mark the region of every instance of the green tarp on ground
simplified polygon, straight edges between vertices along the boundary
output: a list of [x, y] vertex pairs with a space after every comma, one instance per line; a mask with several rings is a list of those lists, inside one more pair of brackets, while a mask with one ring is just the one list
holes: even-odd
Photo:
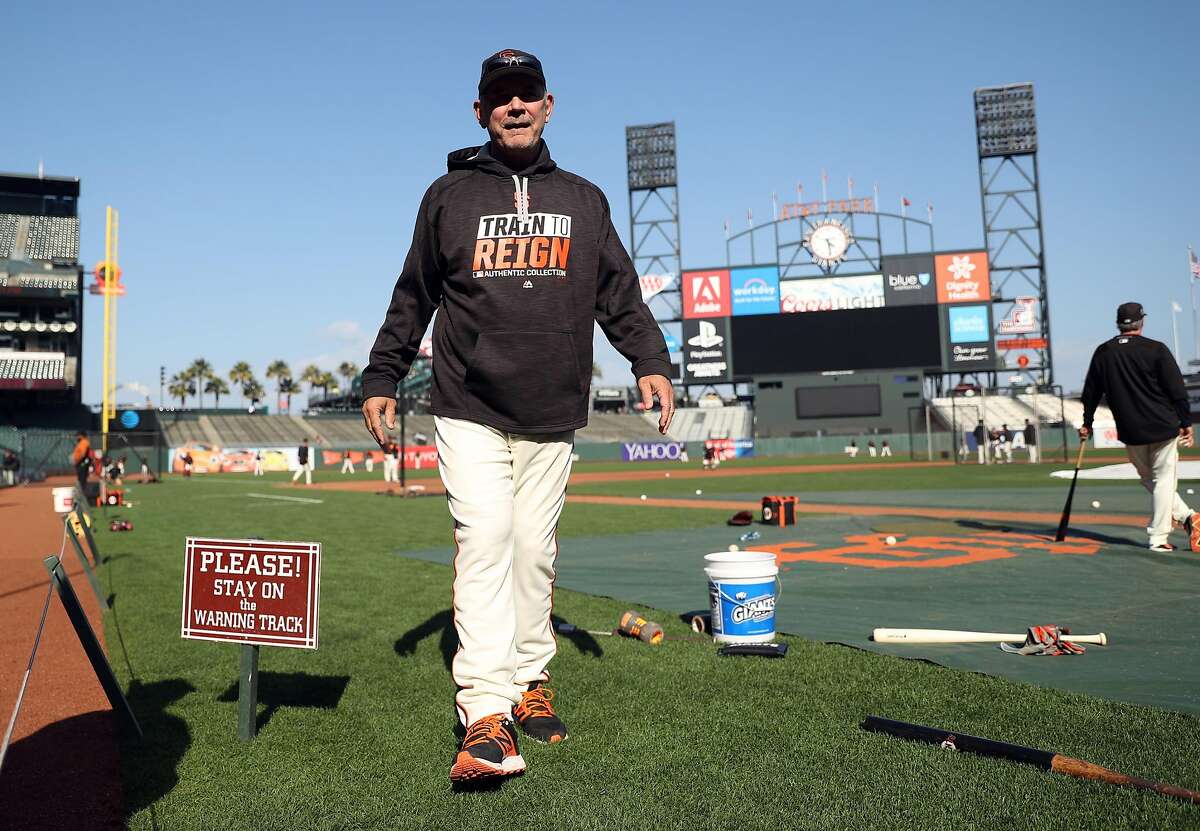
[[[906, 491], [805, 494], [805, 501], [898, 505], [895, 517], [803, 516], [795, 528], [709, 526], [686, 530], [623, 534], [562, 540], [558, 560], [559, 586], [682, 613], [707, 605], [703, 555], [738, 543], [738, 534], [755, 529], [763, 535], [757, 545], [797, 543], [785, 551], [776, 624], [781, 631], [1048, 686], [1192, 713], [1200, 712], [1200, 556], [1184, 550], [1167, 556], [1145, 550], [1145, 533], [1139, 527], [1089, 525], [1090, 499], [1101, 499], [1105, 513], [1146, 511], [1147, 495], [1135, 487], [1109, 486], [1078, 494], [1073, 553], [1055, 553], [1046, 543], [1046, 525], [906, 518], [903, 506], [1022, 508], [1023, 491]], [[1006, 654], [994, 645], [885, 646], [868, 640], [874, 627], [914, 627], [1016, 632], [1035, 624], [1066, 624], [1078, 633], [1104, 631], [1111, 645], [1090, 647], [1079, 657], [1028, 657]], [[453, 552], [448, 548], [402, 554], [449, 564]], [[936, 567], [943, 558], [964, 558], [964, 547], [981, 559], [949, 567]], [[924, 567], [863, 565], [922, 560]], [[572, 621], [586, 627], [611, 627], [615, 621]], [[898, 537], [896, 548], [880, 547], [884, 533]]]

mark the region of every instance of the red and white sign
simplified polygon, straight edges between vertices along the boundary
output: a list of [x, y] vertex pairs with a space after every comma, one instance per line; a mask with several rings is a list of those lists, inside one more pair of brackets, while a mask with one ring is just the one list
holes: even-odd
[[648, 274], [640, 276], [639, 280], [643, 302], [649, 301], [653, 297], [670, 287], [674, 280], [676, 275], [669, 273], [664, 274]]
[[727, 268], [703, 271], [684, 271], [682, 277], [683, 309], [683, 318], [727, 317], [731, 315], [730, 272]]
[[940, 254], [935, 257], [936, 282], [938, 303], [986, 302], [991, 300], [988, 260], [985, 250], [950, 254]]
[[998, 338], [996, 341], [996, 349], [1003, 351], [1025, 349], [1044, 349], [1048, 348], [1047, 340], [1043, 338], [1027, 338], [1019, 337], [1017, 338]]
[[1038, 330], [1037, 315], [1038, 297], [1019, 297], [1014, 300], [1013, 305], [1006, 316], [997, 323], [997, 331], [1002, 334], [1029, 334]]
[[185, 549], [182, 627], [182, 638], [313, 649], [317, 649], [321, 544], [314, 542], [285, 542], [187, 537]]

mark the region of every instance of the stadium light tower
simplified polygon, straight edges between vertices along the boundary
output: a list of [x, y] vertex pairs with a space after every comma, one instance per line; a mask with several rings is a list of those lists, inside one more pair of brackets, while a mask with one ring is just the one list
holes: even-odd
[[[990, 267], [997, 359], [1004, 363], [1009, 352], [1017, 353], [1018, 365], [1045, 385], [1053, 384], [1053, 379], [1037, 152], [1038, 144], [1034, 90], [1032, 82], [975, 89], [974, 94], [983, 220]], [[1019, 360], [1030, 352], [1036, 357], [1024, 364]], [[1027, 312], [1036, 307], [1036, 316]]]
[[[631, 256], [639, 277], [646, 278], [650, 275], [665, 279], [654, 287], [664, 286], [648, 302], [658, 322], [672, 324], [677, 329], [682, 317], [682, 297], [679, 279], [681, 269], [679, 211], [677, 180], [675, 123], [671, 122], [626, 127]], [[671, 336], [678, 337], [677, 330]]]

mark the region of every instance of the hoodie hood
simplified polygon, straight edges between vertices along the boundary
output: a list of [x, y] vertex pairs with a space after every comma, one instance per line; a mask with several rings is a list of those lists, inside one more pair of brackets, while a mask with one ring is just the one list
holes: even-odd
[[539, 140], [539, 154], [532, 164], [521, 170], [513, 170], [491, 154], [491, 141], [481, 146], [463, 148], [449, 153], [447, 159], [447, 167], [450, 172], [461, 170], [477, 170], [497, 177], [508, 178], [515, 175], [523, 177], [534, 177], [547, 174], [556, 169], [557, 165], [551, 157], [548, 146], [544, 140]]

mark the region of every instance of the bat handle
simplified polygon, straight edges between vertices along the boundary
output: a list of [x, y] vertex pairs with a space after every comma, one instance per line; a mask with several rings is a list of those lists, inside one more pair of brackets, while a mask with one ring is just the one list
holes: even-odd
[[1086, 449], [1087, 441], [1086, 439], [1081, 439], [1080, 445], [1077, 457], [1075, 468], [1077, 471], [1081, 468], [1084, 455]]

